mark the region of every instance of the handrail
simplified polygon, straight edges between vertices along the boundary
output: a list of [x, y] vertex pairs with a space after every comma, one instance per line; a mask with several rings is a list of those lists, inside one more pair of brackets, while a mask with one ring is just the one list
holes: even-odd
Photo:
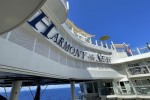
[[68, 12], [69, 7], [68, 6], [68, 0], [59, 0], [62, 2]]
[[136, 91], [138, 95], [150, 95], [150, 86], [135, 86]]
[[137, 66], [126, 68], [129, 74], [132, 75], [136, 75], [145, 74], [149, 74], [150, 73], [149, 70], [150, 70], [148, 66], [146, 65], [140, 65], [142, 66]]
[[112, 44], [108, 45], [108, 43], [105, 43], [101, 42], [99, 44], [97, 40], [96, 40], [93, 42], [91, 38], [93, 37], [87, 37], [81, 34], [79, 33], [81, 32], [76, 33], [72, 28], [71, 30], [71, 26], [70, 28], [66, 22], [65, 25], [67, 28], [68, 26], [68, 28], [72, 34], [78, 38], [82, 41], [90, 44], [90, 45], [97, 46], [108, 49], [114, 50], [114, 48], [112, 48]]

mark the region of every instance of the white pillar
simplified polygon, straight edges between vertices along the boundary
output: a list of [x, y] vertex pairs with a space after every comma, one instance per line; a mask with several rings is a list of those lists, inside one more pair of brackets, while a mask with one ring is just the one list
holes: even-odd
[[92, 44], [92, 41], [90, 37], [90, 44]]
[[107, 49], [108, 49], [108, 45], [109, 44], [105, 43]]
[[115, 46], [114, 45], [114, 44], [111, 40], [111, 42], [113, 49], [117, 51]]
[[74, 31], [73, 27], [72, 26], [71, 30], [74, 34], [73, 30]]
[[70, 82], [71, 86], [71, 94], [72, 100], [75, 100], [75, 82], [73, 81]]
[[101, 45], [103, 48], [103, 43], [101, 41]]
[[11, 94], [10, 95], [10, 99], [8, 100], [18, 100], [18, 96], [20, 91], [20, 88], [22, 84], [22, 81], [14, 81], [12, 84]]
[[96, 46], [98, 46], [98, 44], [97, 40], [95, 40]]

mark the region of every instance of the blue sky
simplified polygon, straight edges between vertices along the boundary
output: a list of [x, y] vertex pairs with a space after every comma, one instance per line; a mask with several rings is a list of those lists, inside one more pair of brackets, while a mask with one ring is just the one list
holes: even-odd
[[115, 43], [122, 43], [124, 42], [130, 44], [130, 47], [145, 46], [145, 43], [150, 43], [150, 0], [68, 0], [69, 2], [70, 7], [68, 15], [68, 18], [73, 21], [73, 23], [82, 29], [89, 33], [97, 35], [93, 38], [99, 40], [99, 37], [106, 35], [110, 35], [110, 40], [114, 42]]

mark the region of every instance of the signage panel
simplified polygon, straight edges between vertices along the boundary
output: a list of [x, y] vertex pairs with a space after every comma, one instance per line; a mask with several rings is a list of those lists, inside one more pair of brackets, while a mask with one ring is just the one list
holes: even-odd
[[83, 60], [95, 62], [106, 63], [110, 63], [111, 61], [111, 57], [112, 56], [103, 54], [99, 53], [96, 53], [88, 51], [84, 51], [80, 50], [77, 48], [76, 48], [68, 42], [65, 38], [60, 35], [62, 34], [58, 32], [55, 28], [56, 27], [53, 22], [47, 20], [47, 22], [45, 22], [48, 17], [41, 11], [39, 11], [37, 16], [33, 18], [31, 18], [28, 22], [36, 31], [40, 33], [49, 41], [56, 45], [61, 49], [73, 56]]

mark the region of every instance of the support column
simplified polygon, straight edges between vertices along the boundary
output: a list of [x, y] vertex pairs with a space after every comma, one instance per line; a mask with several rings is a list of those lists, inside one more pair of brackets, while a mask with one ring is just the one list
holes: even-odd
[[71, 86], [71, 94], [72, 100], [75, 100], [75, 82], [73, 81], [70, 82]]
[[22, 81], [14, 81], [12, 84], [11, 94], [10, 95], [10, 99], [8, 100], [18, 100], [18, 96], [20, 91], [20, 88], [22, 84]]
[[41, 88], [39, 84], [37, 86], [36, 93], [34, 99], [35, 100], [40, 100], [40, 98]]

